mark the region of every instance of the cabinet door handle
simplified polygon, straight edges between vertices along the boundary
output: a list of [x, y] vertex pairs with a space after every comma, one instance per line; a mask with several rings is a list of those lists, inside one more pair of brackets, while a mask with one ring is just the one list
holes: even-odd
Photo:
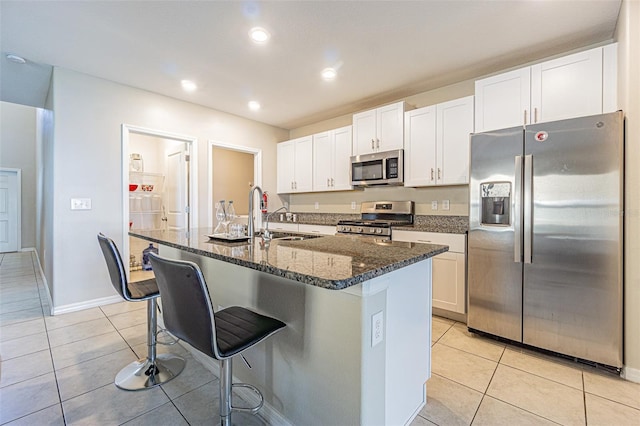
[[327, 187], [328, 187], [332, 186], [330, 184], [330, 180], [331, 179], [327, 178]]
[[524, 125], [527, 125], [527, 111], [525, 108], [524, 113]]
[[534, 123], [537, 123], [538, 121], [538, 112], [537, 108], [538, 107], [534, 108]]
[[293, 186], [293, 181], [291, 181], [290, 185], [290, 189], [293, 190], [294, 189]]
[[441, 180], [441, 170], [442, 169], [438, 168], [438, 180]]
[[374, 139], [371, 139], [371, 149], [375, 149], [375, 143]]
[[334, 187], [335, 187], [334, 178], [331, 178], [331, 186]]
[[377, 143], [377, 147], [379, 150], [380, 146], [380, 143], [379, 139], [376, 139]]
[[431, 181], [435, 180], [434, 179], [434, 170], [435, 169], [431, 168]]

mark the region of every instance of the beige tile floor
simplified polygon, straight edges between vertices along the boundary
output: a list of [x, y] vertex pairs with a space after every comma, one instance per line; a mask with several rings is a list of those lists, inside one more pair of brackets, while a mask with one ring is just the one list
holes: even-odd
[[[217, 422], [218, 379], [179, 346], [158, 346], [158, 352], [171, 351], [187, 358], [187, 367], [181, 375], [165, 385], [143, 392], [125, 392], [113, 386], [113, 377], [122, 366], [146, 354], [146, 304], [124, 302], [62, 315], [50, 316], [47, 298], [34, 255], [27, 253], [0, 254], [0, 425], [184, 425], [213, 424]], [[591, 369], [471, 335], [461, 323], [433, 317], [432, 378], [427, 382], [428, 402], [412, 425], [520, 425], [537, 424], [640, 425], [640, 386]], [[262, 424], [254, 416], [235, 419], [237, 424]]]

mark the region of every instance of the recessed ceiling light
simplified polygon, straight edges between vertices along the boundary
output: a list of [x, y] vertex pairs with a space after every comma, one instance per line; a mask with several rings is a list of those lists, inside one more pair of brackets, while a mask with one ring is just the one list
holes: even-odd
[[6, 54], [6, 58], [7, 60], [17, 64], [25, 64], [26, 62], [27, 61], [23, 58], [17, 55], [13, 54]]
[[270, 34], [266, 29], [259, 27], [253, 27], [249, 32], [249, 34], [251, 38], [255, 43], [262, 44], [266, 43], [269, 39], [271, 35]]
[[326, 68], [322, 70], [321, 74], [323, 79], [327, 81], [330, 81], [335, 79], [337, 74], [336, 70], [333, 68]]
[[196, 90], [197, 89], [197, 85], [192, 81], [188, 80], [182, 80], [181, 83], [182, 87], [185, 91], [192, 92]]
[[250, 101], [248, 104], [249, 109], [253, 111], [256, 111], [260, 109], [261, 107], [260, 103], [256, 101]]

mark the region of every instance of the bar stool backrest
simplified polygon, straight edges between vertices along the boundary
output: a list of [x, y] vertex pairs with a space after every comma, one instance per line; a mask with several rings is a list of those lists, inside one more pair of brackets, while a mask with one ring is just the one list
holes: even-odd
[[137, 299], [133, 299], [129, 290], [124, 266], [119, 252], [113, 240], [100, 233], [98, 235], [98, 240], [104, 256], [108, 269], [112, 284], [118, 293], [127, 301], [137, 301]]
[[149, 253], [150, 258], [160, 293], [164, 323], [167, 330], [176, 337], [183, 340], [210, 357], [221, 359], [216, 344], [215, 322], [213, 306], [207, 286], [201, 271], [197, 264], [187, 261], [167, 259], [159, 256], [154, 253]]

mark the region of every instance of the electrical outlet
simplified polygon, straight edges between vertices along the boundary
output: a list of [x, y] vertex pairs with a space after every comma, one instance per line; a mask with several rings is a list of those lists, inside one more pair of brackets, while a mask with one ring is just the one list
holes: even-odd
[[71, 201], [71, 210], [91, 210], [91, 198], [72, 198]]
[[450, 209], [450, 205], [449, 200], [442, 200], [442, 210], [448, 210]]
[[315, 202], [314, 206], [315, 210], [318, 210], [319, 208], [319, 202]]
[[438, 210], [438, 201], [432, 201], [431, 205], [431, 209], [434, 210]]
[[356, 203], [357, 202], [353, 201], [351, 203], [351, 208], [352, 210], [356, 210]]
[[383, 311], [380, 311], [372, 316], [372, 334], [371, 347], [375, 347], [375, 346], [383, 341], [384, 335], [384, 322]]

